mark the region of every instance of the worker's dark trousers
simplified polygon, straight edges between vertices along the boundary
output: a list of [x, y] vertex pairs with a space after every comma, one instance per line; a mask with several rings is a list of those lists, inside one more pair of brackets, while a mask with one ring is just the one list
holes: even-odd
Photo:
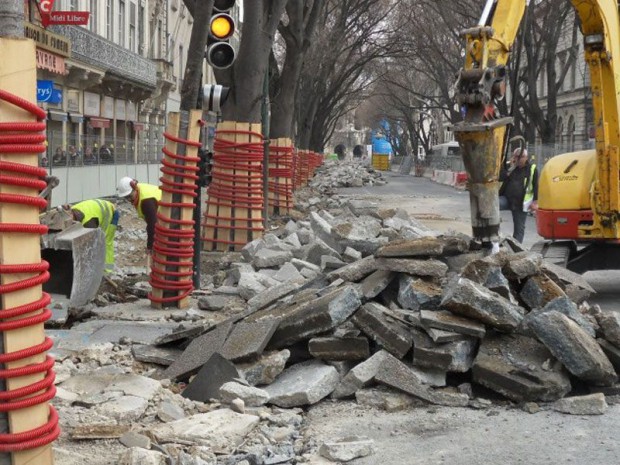
[[522, 209], [511, 209], [508, 201], [506, 197], [500, 196], [499, 200], [500, 206], [500, 210], [510, 210], [512, 214], [513, 224], [513, 236], [518, 242], [522, 243], [524, 238], [526, 221], [527, 219], [527, 212], [523, 212]]

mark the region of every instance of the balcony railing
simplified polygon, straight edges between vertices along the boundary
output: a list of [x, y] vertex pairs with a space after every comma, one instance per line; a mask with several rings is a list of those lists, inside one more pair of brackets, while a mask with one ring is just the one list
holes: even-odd
[[157, 67], [155, 63], [110, 41], [83, 28], [74, 26], [53, 26], [49, 29], [61, 35], [68, 37], [72, 44], [72, 55], [74, 59], [105, 70], [111, 73], [142, 85], [154, 88], [157, 83]]

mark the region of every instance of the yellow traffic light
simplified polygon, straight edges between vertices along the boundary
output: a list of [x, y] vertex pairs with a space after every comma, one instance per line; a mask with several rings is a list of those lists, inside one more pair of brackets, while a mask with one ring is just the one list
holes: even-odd
[[234, 24], [231, 17], [226, 14], [220, 14], [213, 17], [211, 23], [210, 28], [210, 32], [213, 37], [219, 40], [223, 40], [229, 38], [232, 34], [234, 30]]

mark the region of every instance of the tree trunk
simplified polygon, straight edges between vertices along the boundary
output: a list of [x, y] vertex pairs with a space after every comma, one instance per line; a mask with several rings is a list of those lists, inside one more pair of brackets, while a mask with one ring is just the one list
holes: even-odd
[[282, 72], [280, 81], [279, 92], [275, 97], [272, 103], [272, 112], [270, 138], [274, 139], [286, 137], [292, 137], [293, 133], [295, 106], [295, 98], [299, 80], [303, 64], [303, 56], [299, 53], [289, 58], [287, 50], [287, 55]]
[[186, 67], [183, 77], [183, 81], [181, 95], [180, 109], [186, 111], [197, 108], [197, 102], [199, 97], [202, 78], [202, 71], [204, 60], [204, 55], [209, 32], [209, 24], [212, 13], [214, 1], [208, 0], [194, 3], [194, 1], [190, 0], [185, 2], [190, 12], [193, 12], [194, 26], [191, 33], [187, 56]]
[[262, 2], [254, 0], [244, 0], [245, 21], [243, 25], [242, 38], [237, 59], [232, 67], [228, 69], [215, 71], [216, 76], [221, 84], [227, 85], [231, 88], [228, 101], [223, 110], [224, 119], [234, 121], [256, 123], [261, 121], [261, 103], [264, 79], [269, 65], [269, 57], [278, 23], [283, 13], [288, 0], [271, 0], [267, 2]]
[[24, 0], [2, 0], [0, 3], [0, 37], [23, 37], [24, 25], [23, 27], [24, 15]]

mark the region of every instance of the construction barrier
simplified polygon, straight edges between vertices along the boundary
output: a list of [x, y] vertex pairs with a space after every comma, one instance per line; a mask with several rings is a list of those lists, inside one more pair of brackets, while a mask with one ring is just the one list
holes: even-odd
[[270, 214], [288, 215], [293, 207], [293, 190], [294, 148], [290, 139], [286, 138], [271, 140], [269, 158], [269, 192], [268, 197]]
[[390, 168], [389, 154], [372, 154], [372, 165], [374, 169], [382, 171], [388, 171]]
[[260, 124], [229, 122], [223, 122], [218, 125], [214, 145], [212, 180], [207, 190], [208, 198], [203, 227], [203, 250], [212, 251], [240, 250], [249, 242], [262, 236], [263, 230], [263, 209], [264, 205], [263, 188], [263, 162], [264, 150]]
[[149, 295], [152, 306], [158, 308], [169, 305], [175, 305], [179, 308], [185, 308], [189, 303], [189, 297], [193, 289], [194, 223], [193, 217], [194, 199], [197, 195], [198, 150], [200, 147], [201, 111], [195, 110], [190, 112], [170, 113], [167, 130], [164, 134], [166, 142], [163, 152], [161, 185], [162, 197], [159, 203], [155, 232], [150, 280], [152, 291]]
[[459, 172], [444, 170], [433, 170], [433, 173], [431, 179], [435, 182], [442, 184], [460, 188], [465, 187], [467, 183], [468, 177], [466, 172]]

